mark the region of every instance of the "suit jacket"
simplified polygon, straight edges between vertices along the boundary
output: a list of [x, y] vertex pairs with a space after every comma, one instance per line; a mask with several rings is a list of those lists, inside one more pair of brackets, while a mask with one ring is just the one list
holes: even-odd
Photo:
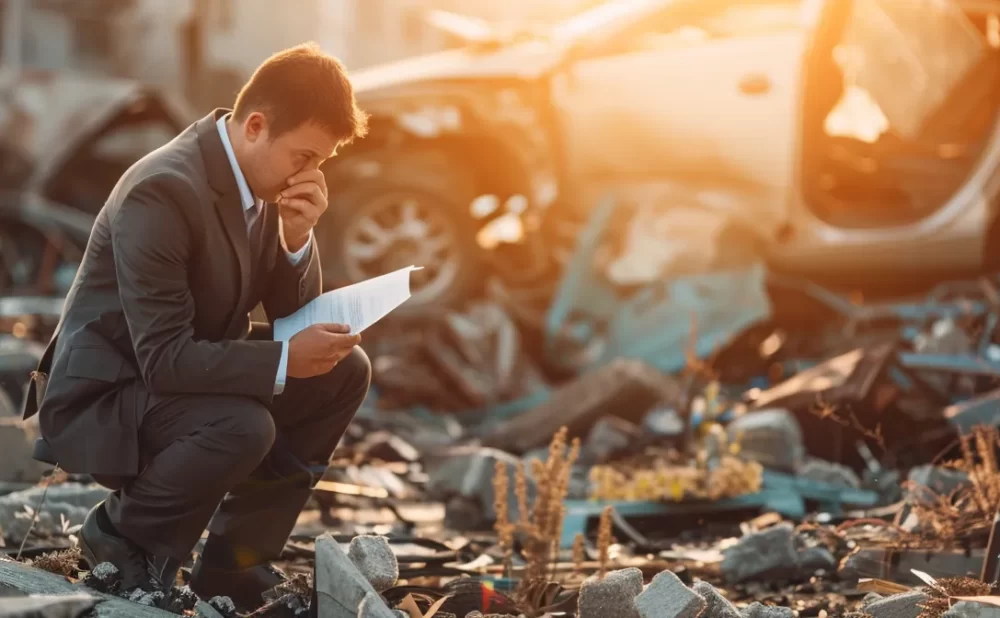
[[240, 395], [271, 403], [282, 343], [249, 339], [249, 312], [260, 301], [270, 321], [292, 313], [321, 292], [321, 273], [315, 241], [298, 266], [291, 265], [279, 241], [277, 206], [264, 206], [263, 241], [258, 264], [252, 264], [250, 246], [238, 188], [215, 123], [227, 110], [218, 110], [193, 124], [169, 143], [136, 162], [117, 183], [97, 217], [77, 276], [67, 297], [59, 325], [33, 379], [25, 405], [24, 419], [38, 412], [41, 431], [64, 469], [78, 473], [135, 475], [140, 469], [138, 430], [148, 400], [159, 395]]

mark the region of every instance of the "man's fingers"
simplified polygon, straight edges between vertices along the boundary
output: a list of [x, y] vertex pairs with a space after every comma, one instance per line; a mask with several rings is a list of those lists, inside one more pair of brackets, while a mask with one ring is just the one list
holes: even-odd
[[324, 173], [317, 169], [308, 169], [289, 177], [287, 183], [289, 187], [303, 183], [312, 182], [318, 185], [324, 194], [326, 194], [326, 181]]
[[314, 182], [304, 182], [289, 187], [281, 191], [279, 198], [303, 197], [307, 197], [311, 195], [317, 197], [322, 197], [323, 193], [323, 188]]
[[316, 210], [316, 206], [309, 200], [302, 198], [281, 198], [278, 202], [279, 209], [288, 210], [306, 216], [310, 215]]
[[350, 332], [350, 328], [347, 324], [329, 323], [321, 323], [316, 326], [327, 332], [337, 334], [347, 334]]
[[352, 335], [348, 334], [334, 334], [329, 337], [331, 350], [349, 350], [360, 343], [361, 339], [360, 334], [356, 334]]

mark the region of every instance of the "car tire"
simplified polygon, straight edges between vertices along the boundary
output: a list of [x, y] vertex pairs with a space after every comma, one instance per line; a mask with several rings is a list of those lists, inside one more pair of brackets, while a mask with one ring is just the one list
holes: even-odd
[[[473, 295], [481, 284], [481, 262], [475, 237], [476, 226], [469, 209], [476, 194], [472, 177], [457, 163], [440, 151], [385, 151], [359, 155], [326, 170], [331, 204], [317, 226], [316, 236], [320, 253], [325, 291], [370, 278], [411, 264], [424, 267], [424, 271], [413, 273], [411, 281], [412, 297], [393, 313], [399, 315], [414, 316], [438, 311], [443, 307], [455, 306]], [[375, 220], [384, 233], [389, 229], [396, 239], [382, 257], [358, 256], [378, 244], [368, 227]], [[448, 245], [443, 251], [430, 251], [431, 241], [419, 240], [421, 225], [436, 247]], [[419, 223], [412, 222], [414, 205]], [[401, 216], [403, 221], [393, 225]]]

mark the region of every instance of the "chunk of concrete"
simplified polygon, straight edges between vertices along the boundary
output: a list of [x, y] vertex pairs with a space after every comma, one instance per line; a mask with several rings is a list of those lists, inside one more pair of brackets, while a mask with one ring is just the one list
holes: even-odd
[[853, 470], [843, 465], [819, 459], [809, 459], [798, 470], [797, 476], [840, 487], [851, 488], [860, 488], [861, 480]]
[[770, 606], [764, 605], [758, 602], [754, 602], [745, 608], [742, 612], [743, 618], [794, 618], [794, 611], [786, 607]]
[[0, 497], [0, 526], [9, 541], [18, 542], [22, 541], [32, 524], [32, 513], [40, 509], [34, 528], [34, 534], [43, 537], [57, 535], [62, 531], [64, 523], [69, 527], [81, 524], [92, 507], [107, 497], [109, 490], [97, 485], [83, 485], [75, 483], [49, 486], [43, 506], [42, 497], [45, 487], [34, 487]]
[[636, 425], [618, 417], [609, 416], [599, 419], [591, 429], [581, 449], [580, 460], [585, 463], [594, 464], [602, 463], [616, 453], [626, 450], [630, 444], [634, 444], [640, 434], [640, 430]]
[[379, 592], [385, 591], [395, 585], [399, 575], [398, 561], [386, 537], [370, 535], [356, 536], [351, 542], [348, 551], [349, 558], [375, 590]]
[[817, 571], [823, 571], [830, 573], [836, 571], [838, 564], [837, 560], [829, 550], [824, 547], [817, 546], [815, 547], [808, 547], [799, 552], [798, 560], [800, 569], [805, 572], [810, 573], [814, 573]]
[[641, 618], [635, 599], [643, 590], [643, 574], [637, 567], [608, 572], [603, 578], [591, 577], [584, 582], [580, 590], [578, 604], [580, 618], [606, 618], [612, 616], [619, 618]]
[[916, 618], [923, 610], [918, 606], [927, 601], [928, 597], [925, 593], [918, 591], [913, 591], [904, 593], [893, 595], [869, 604], [864, 610], [874, 618]]
[[237, 612], [235, 604], [229, 596], [216, 596], [209, 599], [208, 603], [212, 607], [225, 618], [233, 618], [236, 616]]
[[702, 581], [696, 583], [692, 588], [694, 592], [703, 598], [706, 602], [706, 606], [701, 618], [740, 618], [741, 614], [735, 606], [713, 586], [707, 582]]
[[706, 600], [690, 589], [672, 571], [663, 571], [654, 577], [650, 583], [640, 594], [635, 597], [635, 604], [642, 618], [697, 618], [707, 606]]
[[993, 605], [968, 601], [960, 601], [951, 607], [947, 612], [943, 614], [942, 618], [1000, 618], [1000, 607]]
[[800, 425], [792, 413], [782, 409], [774, 409], [750, 412], [738, 417], [726, 427], [730, 443], [739, 443], [741, 456], [745, 458], [757, 461], [767, 468], [781, 471], [794, 472], [802, 466], [805, 458], [805, 449]]
[[199, 600], [196, 604], [194, 610], [196, 618], [224, 618], [224, 616], [215, 609], [212, 605], [205, 601]]
[[919, 504], [931, 504], [936, 496], [946, 497], [956, 490], [970, 484], [970, 480], [966, 472], [929, 465], [923, 465], [911, 469], [908, 475], [908, 480], [913, 487], [907, 490], [908, 501]]
[[790, 577], [799, 571], [799, 557], [795, 545], [794, 530], [791, 524], [783, 523], [754, 534], [744, 537], [736, 544], [723, 551], [722, 574], [728, 583], [740, 583], [755, 580]]
[[[481, 510], [486, 523], [494, 521], [496, 517], [493, 484], [497, 462], [501, 461], [506, 464], [508, 473], [508, 509], [511, 520], [515, 521], [519, 518], [518, 505], [515, 490], [515, 471], [521, 464], [521, 459], [513, 455], [496, 449], [477, 447], [462, 447], [448, 450], [427, 460], [426, 467], [429, 479], [427, 485], [428, 497], [441, 500], [447, 500], [455, 496], [460, 496], [472, 499]], [[536, 490], [534, 481], [530, 474], [530, 465], [526, 476], [528, 499], [532, 500]], [[474, 522], [464, 521], [465, 524], [474, 526]]]
[[[315, 546], [315, 563], [314, 582], [316, 593], [318, 618], [356, 618], [362, 615], [366, 618], [395, 618], [393, 611], [382, 601], [380, 596], [344, 552], [332, 536], [326, 534], [317, 538]], [[363, 603], [365, 614], [358, 613]]]
[[91, 591], [82, 585], [69, 582], [65, 577], [30, 567], [18, 562], [0, 557], [0, 596], [13, 594], [28, 595], [58, 595], [87, 594], [97, 600], [97, 604], [88, 616], [92, 618], [176, 618], [176, 615], [155, 607], [141, 605], [119, 597]]
[[3, 597], [0, 603], [0, 618], [76, 618], [84, 615], [98, 603], [98, 599], [87, 594], [72, 594], [70, 595], [46, 595], [15, 597]]

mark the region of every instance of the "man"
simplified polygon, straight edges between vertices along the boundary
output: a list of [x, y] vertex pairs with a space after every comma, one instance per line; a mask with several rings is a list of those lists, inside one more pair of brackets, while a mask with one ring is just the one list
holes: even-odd
[[322, 292], [319, 257], [312, 229], [327, 206], [327, 188], [319, 166], [341, 146], [366, 133], [367, 117], [355, 105], [353, 90], [340, 63], [308, 44], [280, 52], [263, 63], [238, 95], [233, 110], [217, 110], [126, 170], [100, 211], [58, 327], [38, 370], [29, 395], [24, 418], [38, 412], [42, 434], [64, 470], [91, 474], [114, 492], [87, 517], [81, 531], [81, 549], [90, 566], [110, 561], [122, 572], [126, 587], [168, 588], [207, 526], [210, 533], [192, 572], [192, 587], [202, 596], [229, 595], [243, 608], [260, 606], [262, 592], [281, 582], [281, 574], [266, 565], [279, 554], [317, 477], [312, 470], [322, 470], [367, 393], [371, 365], [345, 326], [320, 324], [297, 334], [288, 342], [272, 342], [268, 327], [250, 329], [248, 313], [260, 302], [270, 322], [292, 313]]

